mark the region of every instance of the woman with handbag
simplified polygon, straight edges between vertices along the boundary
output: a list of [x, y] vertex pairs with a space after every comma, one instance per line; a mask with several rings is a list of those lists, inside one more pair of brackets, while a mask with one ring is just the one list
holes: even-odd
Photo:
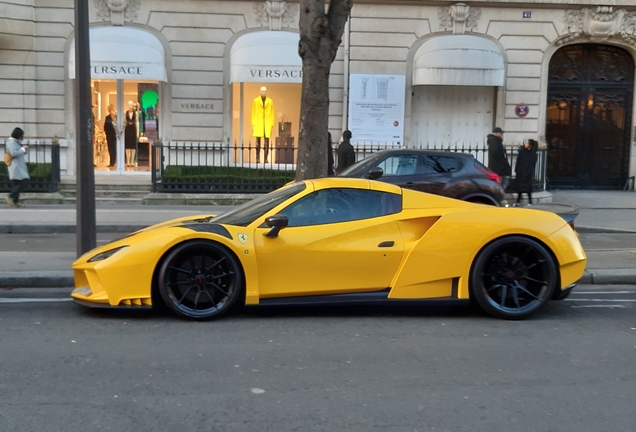
[[20, 202], [20, 194], [30, 177], [29, 176], [25, 158], [28, 149], [28, 145], [22, 145], [22, 141], [24, 137], [24, 131], [20, 128], [15, 128], [12, 133], [11, 138], [8, 139], [5, 146], [5, 152], [10, 155], [12, 159], [8, 165], [9, 178], [13, 184], [10, 193], [5, 198], [6, 202], [12, 207], [24, 207], [24, 203]]
[[514, 191], [518, 193], [516, 201], [513, 205], [514, 208], [520, 206], [522, 195], [525, 192], [528, 196], [528, 206], [532, 206], [532, 181], [537, 159], [538, 142], [532, 139], [527, 139], [519, 149], [515, 166], [515, 170]]

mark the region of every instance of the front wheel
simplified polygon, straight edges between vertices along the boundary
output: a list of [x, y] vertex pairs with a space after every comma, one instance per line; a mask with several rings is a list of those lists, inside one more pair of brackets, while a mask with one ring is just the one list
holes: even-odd
[[498, 239], [486, 246], [479, 254], [473, 264], [470, 277], [471, 294], [482, 308], [493, 316], [506, 319], [522, 319], [526, 318], [539, 309], [552, 297], [557, 284], [557, 268], [554, 259], [546, 248], [536, 240], [519, 236], [512, 236]]
[[216, 243], [205, 241], [194, 241], [179, 245], [168, 253], [161, 264], [158, 279], [158, 287], [165, 304], [169, 309], [181, 317], [202, 320], [216, 318], [224, 314], [236, 303], [242, 292], [244, 283], [241, 265], [237, 258], [223, 246]]

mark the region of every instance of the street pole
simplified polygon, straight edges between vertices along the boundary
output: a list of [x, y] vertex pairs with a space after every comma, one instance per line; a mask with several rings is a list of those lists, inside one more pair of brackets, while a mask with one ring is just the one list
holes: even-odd
[[75, 66], [76, 70], [75, 89], [76, 136], [76, 190], [77, 194], [76, 209], [76, 225], [77, 253], [78, 257], [96, 247], [95, 183], [93, 155], [93, 135], [94, 121], [92, 111], [92, 104], [90, 64], [89, 22], [88, 13], [88, 0], [75, 0]]

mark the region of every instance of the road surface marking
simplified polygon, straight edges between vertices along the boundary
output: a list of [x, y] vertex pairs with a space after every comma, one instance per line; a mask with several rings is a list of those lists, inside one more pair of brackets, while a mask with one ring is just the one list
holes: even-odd
[[624, 308], [627, 306], [621, 305], [590, 305], [580, 306], [574, 305], [570, 307], [573, 308]]
[[564, 300], [576, 302], [636, 302], [636, 299], [574, 299], [568, 298], [570, 299], [564, 299]]
[[618, 294], [636, 294], [636, 291], [583, 291], [577, 291], [572, 293], [572, 295], [599, 295]]

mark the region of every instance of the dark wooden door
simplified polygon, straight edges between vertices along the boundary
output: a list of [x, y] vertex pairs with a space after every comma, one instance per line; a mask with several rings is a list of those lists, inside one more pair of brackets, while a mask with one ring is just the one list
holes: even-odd
[[629, 150], [634, 77], [634, 62], [626, 50], [611, 46], [590, 44], [579, 44], [561, 48], [551, 59], [549, 70], [546, 137], [548, 145], [547, 176], [550, 188], [603, 189], [621, 189], [628, 176]]

